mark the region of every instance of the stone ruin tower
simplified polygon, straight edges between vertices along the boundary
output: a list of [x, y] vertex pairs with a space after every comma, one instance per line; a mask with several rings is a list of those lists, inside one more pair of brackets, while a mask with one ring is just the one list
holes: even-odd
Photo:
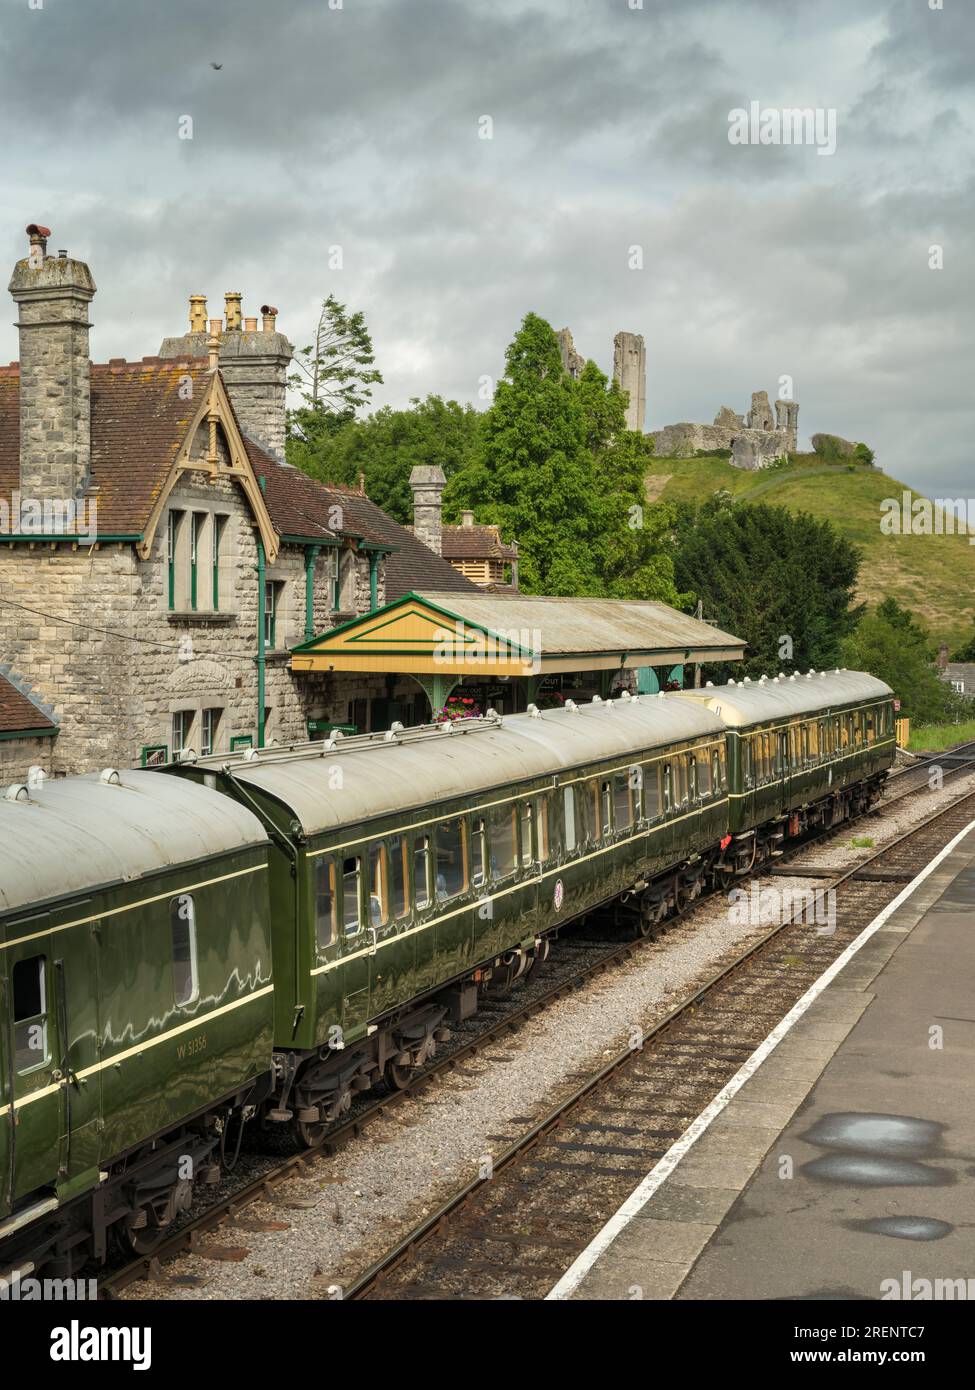
[[626, 411], [626, 425], [629, 430], [643, 431], [646, 411], [646, 354], [643, 336], [620, 331], [614, 338], [613, 377], [622, 390], [629, 393], [629, 401]]

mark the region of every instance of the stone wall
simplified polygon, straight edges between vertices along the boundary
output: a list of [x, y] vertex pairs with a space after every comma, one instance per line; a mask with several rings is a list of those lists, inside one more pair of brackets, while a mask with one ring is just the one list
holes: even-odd
[[50, 776], [54, 771], [54, 751], [57, 739], [51, 737], [0, 739], [0, 790], [13, 783], [25, 783], [30, 767], [39, 766]]

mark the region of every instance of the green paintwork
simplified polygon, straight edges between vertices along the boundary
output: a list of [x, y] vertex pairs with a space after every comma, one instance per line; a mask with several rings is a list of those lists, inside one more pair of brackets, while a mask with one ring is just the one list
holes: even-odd
[[[262, 846], [162, 870], [149, 878], [93, 889], [87, 894], [16, 911], [0, 919], [0, 1218], [15, 1205], [53, 1193], [63, 1200], [98, 1185], [100, 1168], [268, 1070], [271, 1044], [271, 959], [265, 889], [267, 850]], [[43, 955], [47, 1030], [46, 1056], [34, 1068], [13, 1076], [12, 975], [16, 962]], [[196, 914], [198, 997], [184, 1007], [175, 1004], [170, 913], [171, 898], [191, 890]], [[9, 1109], [12, 1089], [16, 1120]]]

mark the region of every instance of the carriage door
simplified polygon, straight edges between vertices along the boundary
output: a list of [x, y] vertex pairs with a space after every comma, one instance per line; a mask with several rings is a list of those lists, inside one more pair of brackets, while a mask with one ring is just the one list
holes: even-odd
[[58, 1058], [59, 1048], [55, 1009], [50, 937], [46, 932], [47, 914], [11, 924], [8, 936], [24, 939], [6, 951], [10, 1002], [8, 1081], [10, 1103], [16, 1107], [15, 1124], [12, 1135], [13, 1198], [14, 1202], [38, 1188], [53, 1187], [58, 1182], [63, 1131], [63, 1106]]
[[56, 1016], [56, 1033], [60, 1044], [55, 1060], [60, 1077], [62, 1107], [59, 1170], [61, 1185], [90, 1179], [99, 1162], [99, 1144], [97, 1124], [100, 1112], [101, 1073], [97, 1068], [100, 1052], [99, 988], [99, 923], [84, 923], [56, 936], [57, 948], [53, 953], [52, 1008]]
[[790, 746], [790, 737], [788, 729], [780, 729], [778, 733], [779, 774], [783, 784], [784, 790], [788, 788], [791, 771]]

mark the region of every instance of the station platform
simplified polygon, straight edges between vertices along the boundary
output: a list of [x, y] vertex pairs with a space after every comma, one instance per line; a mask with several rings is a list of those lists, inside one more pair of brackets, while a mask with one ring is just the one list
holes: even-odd
[[845, 961], [743, 1081], [732, 1083], [664, 1158], [548, 1295], [550, 1299], [633, 1300], [869, 1300], [944, 1297], [975, 1298], [975, 826], [954, 839], [844, 953]]

